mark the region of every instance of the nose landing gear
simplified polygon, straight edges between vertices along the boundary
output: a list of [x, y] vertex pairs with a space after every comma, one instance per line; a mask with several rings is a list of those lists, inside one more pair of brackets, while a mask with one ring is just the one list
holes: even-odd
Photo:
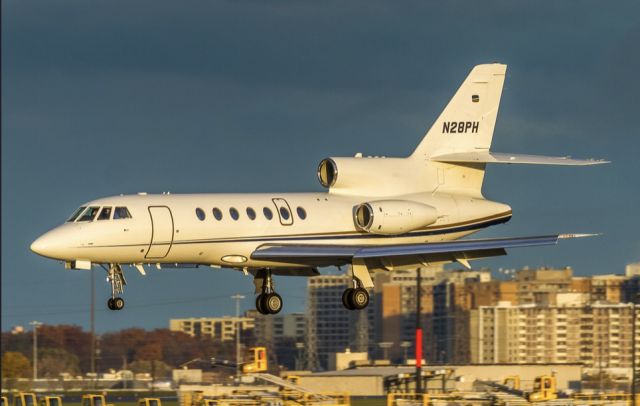
[[119, 297], [115, 297], [117, 298], [112, 298], [108, 299], [107, 303], [107, 307], [111, 310], [121, 310], [124, 306], [124, 299], [123, 299]]
[[111, 264], [107, 272], [108, 275], [107, 280], [111, 286], [111, 298], [107, 302], [107, 307], [111, 310], [120, 310], [124, 308], [125, 302], [122, 298], [117, 296], [118, 294], [122, 294], [126, 282], [121, 266], [118, 264]]
[[256, 309], [262, 314], [276, 314], [280, 312], [283, 306], [283, 301], [280, 295], [274, 291], [271, 271], [266, 269], [262, 284], [262, 291], [256, 298]]

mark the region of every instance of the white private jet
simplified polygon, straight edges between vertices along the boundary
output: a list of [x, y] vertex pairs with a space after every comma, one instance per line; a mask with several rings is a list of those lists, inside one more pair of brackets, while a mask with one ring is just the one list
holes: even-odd
[[316, 276], [318, 267], [349, 265], [354, 285], [343, 293], [343, 305], [349, 309], [364, 309], [369, 303], [368, 288], [374, 287], [369, 271], [380, 270], [388, 271], [456, 261], [468, 268], [470, 260], [506, 254], [508, 248], [556, 244], [559, 239], [585, 235], [569, 234], [513, 238], [457, 240], [492, 225], [507, 222], [513, 213], [508, 205], [484, 199], [481, 191], [486, 164], [594, 165], [606, 161], [495, 153], [490, 148], [506, 71], [506, 64], [484, 64], [474, 68], [413, 153], [407, 158], [363, 157], [360, 153], [352, 157], [328, 158], [320, 161], [317, 177], [328, 193], [195, 194], [123, 195], [94, 200], [82, 205], [66, 222], [38, 238], [31, 246], [32, 251], [45, 257], [64, 261], [67, 268], [88, 269], [98, 264], [107, 271], [111, 287], [110, 310], [121, 310], [125, 302], [119, 295], [126, 283], [121, 265], [132, 265], [145, 275], [144, 265], [169, 266], [202, 265], [237, 269], [254, 276], [257, 310], [264, 314], [277, 314], [283, 306], [282, 298], [274, 291], [272, 275]]

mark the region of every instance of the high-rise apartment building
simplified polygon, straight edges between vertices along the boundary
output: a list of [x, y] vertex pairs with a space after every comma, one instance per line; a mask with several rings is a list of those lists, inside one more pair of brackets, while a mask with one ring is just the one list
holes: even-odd
[[[478, 363], [565, 363], [582, 362], [588, 367], [611, 368], [630, 368], [632, 358], [632, 343], [635, 338], [637, 347], [636, 358], [640, 362], [640, 337], [631, 337], [633, 305], [625, 303], [589, 302], [587, 294], [580, 293], [557, 294], [557, 303], [553, 305], [540, 305], [534, 304], [514, 305], [505, 301], [495, 306], [482, 306], [471, 311], [469, 320], [470, 334], [471, 362]], [[636, 311], [636, 323], [640, 326], [640, 311]]]
[[222, 341], [231, 341], [235, 339], [237, 326], [240, 325], [242, 330], [241, 334], [253, 334], [254, 324], [254, 319], [249, 317], [235, 317], [225, 316], [223, 317], [184, 318], [182, 319], [171, 319], [169, 325], [170, 330], [183, 332], [191, 336], [200, 337], [209, 337], [212, 339]]
[[326, 369], [328, 365], [329, 355], [333, 353], [345, 351], [347, 348], [355, 352], [369, 352], [375, 344], [372, 340], [375, 330], [375, 295], [371, 294], [369, 306], [365, 310], [357, 311], [346, 310], [343, 305], [341, 300], [344, 290], [351, 286], [352, 281], [350, 276], [344, 275], [323, 275], [308, 278], [307, 289], [307, 331], [305, 343], [307, 358], [306, 364], [309, 369]]
[[305, 341], [307, 319], [305, 313], [296, 313], [269, 315], [262, 315], [256, 310], [249, 310], [244, 315], [254, 319], [255, 326], [254, 331], [255, 345], [267, 347], [270, 361], [290, 369], [296, 368], [296, 362], [302, 355], [303, 345]]
[[[441, 266], [421, 269], [421, 307], [423, 334], [423, 353], [427, 362], [465, 362], [469, 359], [468, 346], [468, 313], [475, 299], [486, 301], [476, 292], [475, 296], [467, 287], [490, 282], [491, 277], [489, 271], [444, 271]], [[417, 270], [378, 274], [375, 279], [377, 302], [376, 314], [378, 322], [377, 341], [393, 343], [387, 351], [392, 361], [401, 362], [406, 356], [411, 359], [415, 351], [414, 347], [416, 303], [416, 284]]]

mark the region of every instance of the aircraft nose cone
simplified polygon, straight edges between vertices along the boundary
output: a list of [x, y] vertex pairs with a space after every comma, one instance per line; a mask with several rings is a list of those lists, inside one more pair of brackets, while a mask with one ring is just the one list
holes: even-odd
[[50, 258], [61, 259], [62, 249], [64, 245], [63, 237], [59, 231], [59, 230], [54, 229], [42, 235], [33, 242], [30, 247], [31, 251], [39, 255]]
[[35, 253], [42, 256], [48, 256], [49, 251], [51, 247], [51, 238], [47, 235], [50, 233], [46, 233], [38, 238], [31, 244], [30, 249]]

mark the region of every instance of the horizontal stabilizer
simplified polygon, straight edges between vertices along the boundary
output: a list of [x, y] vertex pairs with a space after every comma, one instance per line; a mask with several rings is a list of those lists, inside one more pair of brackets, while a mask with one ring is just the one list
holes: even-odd
[[609, 163], [608, 161], [602, 160], [589, 159], [581, 160], [568, 157], [553, 157], [533, 155], [498, 153], [487, 151], [472, 151], [468, 152], [452, 153], [435, 156], [430, 158], [432, 161], [450, 163], [482, 163], [511, 164], [557, 165], [576, 166], [594, 165], [599, 164]]

